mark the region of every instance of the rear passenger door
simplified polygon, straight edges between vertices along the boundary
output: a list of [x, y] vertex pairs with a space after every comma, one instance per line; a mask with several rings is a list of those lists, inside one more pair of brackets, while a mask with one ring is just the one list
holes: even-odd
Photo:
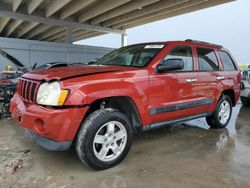
[[218, 95], [220, 95], [220, 91], [221, 83], [225, 78], [224, 73], [220, 65], [218, 57], [214, 49], [210, 48], [196, 47], [197, 53], [197, 58], [199, 71], [198, 74], [199, 86], [198, 93], [199, 97], [201, 97], [205, 100], [206, 100], [208, 105], [204, 105], [202, 110], [205, 112], [212, 112], [216, 104]]

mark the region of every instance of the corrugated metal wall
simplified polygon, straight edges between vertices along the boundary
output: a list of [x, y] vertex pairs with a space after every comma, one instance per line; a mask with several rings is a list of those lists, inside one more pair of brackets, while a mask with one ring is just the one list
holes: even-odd
[[[13, 56], [21, 62], [27, 66], [31, 67], [33, 64], [38, 63], [38, 65], [44, 64], [50, 62], [54, 62], [58, 61], [63, 62], [69, 62], [71, 63], [82, 62], [86, 63], [101, 57], [106, 54], [112, 50], [112, 48], [99, 47], [95, 46], [79, 45], [75, 45], [58, 43], [44, 42], [28, 40], [17, 39], [1, 38], [0, 36], [0, 48]], [[8, 60], [0, 55], [0, 71], [4, 70], [7, 65], [12, 65]]]

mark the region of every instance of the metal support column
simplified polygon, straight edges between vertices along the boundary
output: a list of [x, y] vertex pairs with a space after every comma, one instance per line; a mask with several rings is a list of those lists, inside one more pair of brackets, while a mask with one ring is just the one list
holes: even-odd
[[121, 34], [121, 46], [124, 47], [122, 46], [127, 46], [127, 34], [125, 33], [126, 34]]
[[72, 29], [72, 27], [70, 26], [68, 27], [66, 27], [66, 41], [65, 42], [69, 44], [72, 44], [73, 42]]

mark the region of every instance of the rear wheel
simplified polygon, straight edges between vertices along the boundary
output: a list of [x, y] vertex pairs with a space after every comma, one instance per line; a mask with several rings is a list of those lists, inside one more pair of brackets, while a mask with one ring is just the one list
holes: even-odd
[[212, 115], [207, 117], [206, 120], [209, 126], [213, 128], [223, 128], [227, 126], [230, 120], [232, 113], [232, 102], [229, 96], [225, 95], [221, 97], [217, 105], [215, 110]]
[[250, 105], [250, 99], [245, 97], [241, 97], [241, 101], [243, 105], [248, 106]]
[[107, 109], [98, 110], [89, 115], [82, 125], [77, 137], [76, 144], [76, 150], [79, 157], [86, 165], [95, 169], [106, 169], [114, 166], [121, 162], [127, 154], [131, 146], [132, 142], [132, 129], [131, 124], [128, 118], [123, 114], [113, 109]]

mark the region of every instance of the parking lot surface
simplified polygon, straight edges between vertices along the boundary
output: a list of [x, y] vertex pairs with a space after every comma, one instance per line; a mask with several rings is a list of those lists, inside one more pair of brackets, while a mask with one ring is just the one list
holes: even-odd
[[234, 108], [233, 117], [230, 123], [226, 129], [209, 129], [204, 119], [199, 119], [159, 129], [138, 134], [135, 138], [132, 148], [123, 162], [114, 168], [102, 171], [96, 171], [88, 168], [77, 158], [74, 148], [66, 152], [53, 152], [42, 149], [26, 136], [24, 130], [18, 127], [10, 120], [0, 120], [0, 187], [61, 187], [65, 188], [70, 187], [96, 187], [105, 188], [110, 187], [114, 188], [119, 187], [123, 188], [128, 187], [152, 187], [156, 188], [165, 187], [219, 187], [250, 187], [250, 112], [250, 108], [244, 107], [239, 104]]

